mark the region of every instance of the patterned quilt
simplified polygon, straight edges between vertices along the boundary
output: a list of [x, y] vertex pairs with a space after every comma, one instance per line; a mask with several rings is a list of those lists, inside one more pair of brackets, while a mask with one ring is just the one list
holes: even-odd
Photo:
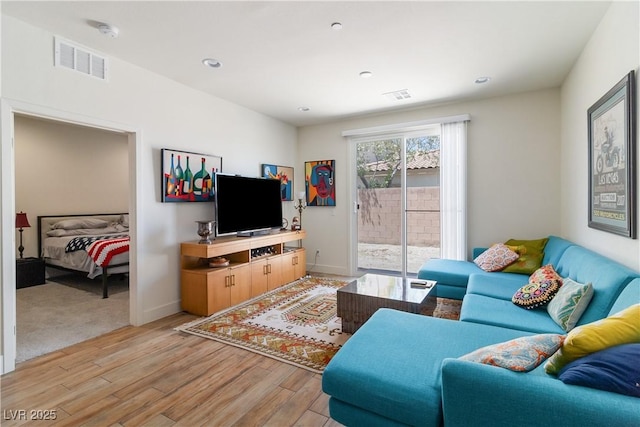
[[127, 235], [125, 238], [104, 240], [97, 240], [90, 245], [87, 251], [89, 255], [95, 263], [97, 265], [102, 267], [104, 266], [108, 266], [112, 258], [116, 255], [129, 251], [129, 238]]
[[68, 253], [81, 250], [85, 250], [93, 243], [99, 240], [114, 239], [128, 238], [127, 234], [121, 234], [119, 235], [90, 236], [84, 236], [76, 237], [68, 242], [65, 248], [65, 253]]

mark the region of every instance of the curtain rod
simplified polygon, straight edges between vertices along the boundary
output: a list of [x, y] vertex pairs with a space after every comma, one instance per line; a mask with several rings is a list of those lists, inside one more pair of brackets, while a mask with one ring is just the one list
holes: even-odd
[[387, 125], [343, 131], [341, 135], [345, 137], [358, 136], [362, 136], [386, 133], [391, 132], [417, 130], [423, 127], [436, 124], [470, 121], [471, 117], [470, 114], [461, 114], [463, 115], [449, 116], [429, 119], [418, 121]]

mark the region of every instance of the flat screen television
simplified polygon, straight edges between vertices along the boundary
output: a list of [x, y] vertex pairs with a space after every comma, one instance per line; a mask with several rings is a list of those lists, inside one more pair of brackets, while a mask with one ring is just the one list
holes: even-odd
[[215, 199], [216, 235], [227, 235], [235, 233], [239, 235], [246, 236], [280, 227], [282, 226], [282, 208], [280, 180], [276, 179], [256, 178], [219, 173], [215, 175]]

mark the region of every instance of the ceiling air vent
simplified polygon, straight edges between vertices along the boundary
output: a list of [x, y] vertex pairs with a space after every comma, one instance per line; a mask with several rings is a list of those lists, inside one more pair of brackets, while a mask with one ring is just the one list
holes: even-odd
[[411, 98], [411, 96], [407, 89], [402, 89], [404, 90], [399, 90], [391, 92], [383, 93], [382, 95], [386, 97], [388, 99], [394, 101], [399, 101]]
[[83, 74], [97, 78], [101, 80], [107, 80], [108, 62], [107, 58], [78, 45], [72, 43], [66, 40], [56, 37], [55, 40], [55, 66], [65, 68], [76, 71]]

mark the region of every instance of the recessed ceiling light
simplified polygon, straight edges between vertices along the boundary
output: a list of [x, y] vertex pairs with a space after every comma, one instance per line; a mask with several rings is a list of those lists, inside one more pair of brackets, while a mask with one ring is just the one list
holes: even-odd
[[373, 76], [373, 73], [369, 71], [363, 71], [358, 75], [363, 78], [369, 78]]
[[206, 66], [213, 68], [220, 68], [222, 65], [223, 64], [219, 61], [215, 59], [211, 58], [207, 58], [202, 60], [202, 63]]
[[298, 110], [302, 112], [306, 112], [310, 111], [310, 108], [308, 107], [300, 106], [302, 107], [298, 107]]
[[486, 76], [482, 76], [484, 77], [480, 77], [476, 79], [475, 78], [475, 83], [478, 84], [482, 84], [486, 83], [491, 80], [491, 78]]
[[98, 28], [101, 33], [112, 38], [114, 38], [118, 37], [119, 32], [118, 28], [109, 24], [103, 23], [98, 25]]
[[343, 27], [341, 23], [339, 22], [335, 22], [331, 24], [331, 28], [334, 30], [341, 30]]

